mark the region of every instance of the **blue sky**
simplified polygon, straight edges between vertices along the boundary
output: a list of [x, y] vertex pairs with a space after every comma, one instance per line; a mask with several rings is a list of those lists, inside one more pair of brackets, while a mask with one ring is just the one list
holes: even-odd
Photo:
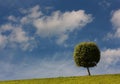
[[120, 73], [120, 53], [120, 4], [119, 6], [120, 0], [93, 0], [91, 1], [85, 0], [32, 0], [0, 0], [0, 80], [9, 80], [20, 79], [39, 78], [57, 77], [66, 76], [72, 76], [87, 75], [86, 69], [81, 67], [76, 67], [74, 63], [73, 56], [74, 46], [79, 43], [85, 41], [91, 41], [96, 42], [99, 47], [101, 51], [101, 59], [97, 66], [90, 69], [92, 74], [109, 74]]

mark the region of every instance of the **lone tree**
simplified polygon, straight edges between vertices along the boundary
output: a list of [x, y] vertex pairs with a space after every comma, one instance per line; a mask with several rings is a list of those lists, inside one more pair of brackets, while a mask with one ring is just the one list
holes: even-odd
[[75, 47], [74, 52], [74, 60], [77, 66], [79, 67], [83, 67], [87, 68], [88, 73], [89, 77], [91, 75], [89, 69], [91, 67], [92, 67], [96, 66], [100, 59], [100, 51], [96, 44], [93, 42], [83, 42], [79, 44]]

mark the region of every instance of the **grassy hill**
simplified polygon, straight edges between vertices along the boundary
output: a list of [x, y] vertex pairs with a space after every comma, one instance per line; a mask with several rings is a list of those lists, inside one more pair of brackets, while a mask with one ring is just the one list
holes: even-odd
[[73, 77], [66, 77], [52, 78], [38, 79], [23, 80], [19, 80], [7, 81], [1, 81], [0, 84], [120, 84], [120, 74], [115, 74], [113, 75], [101, 75], [91, 76], [87, 76]]

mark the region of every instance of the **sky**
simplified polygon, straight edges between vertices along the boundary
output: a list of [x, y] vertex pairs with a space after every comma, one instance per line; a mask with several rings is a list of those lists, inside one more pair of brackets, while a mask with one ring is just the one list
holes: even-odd
[[0, 0], [0, 80], [13, 80], [20, 79], [43, 78], [55, 77], [78, 76], [83, 76], [88, 74], [86, 68], [81, 67], [77, 67], [74, 62], [73, 56], [74, 48], [78, 43], [91, 41], [97, 44], [101, 52], [101, 58], [99, 62], [96, 67], [90, 68], [91, 74], [95, 75], [102, 74], [113, 74], [120, 73], [120, 4], [120, 0], [91, 0], [93, 1], [85, 0]]

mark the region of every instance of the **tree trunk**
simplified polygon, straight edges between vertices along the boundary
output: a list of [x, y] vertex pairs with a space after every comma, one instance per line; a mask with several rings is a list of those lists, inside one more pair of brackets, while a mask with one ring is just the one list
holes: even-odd
[[88, 75], [90, 76], [91, 75], [90, 72], [89, 67], [87, 67]]

